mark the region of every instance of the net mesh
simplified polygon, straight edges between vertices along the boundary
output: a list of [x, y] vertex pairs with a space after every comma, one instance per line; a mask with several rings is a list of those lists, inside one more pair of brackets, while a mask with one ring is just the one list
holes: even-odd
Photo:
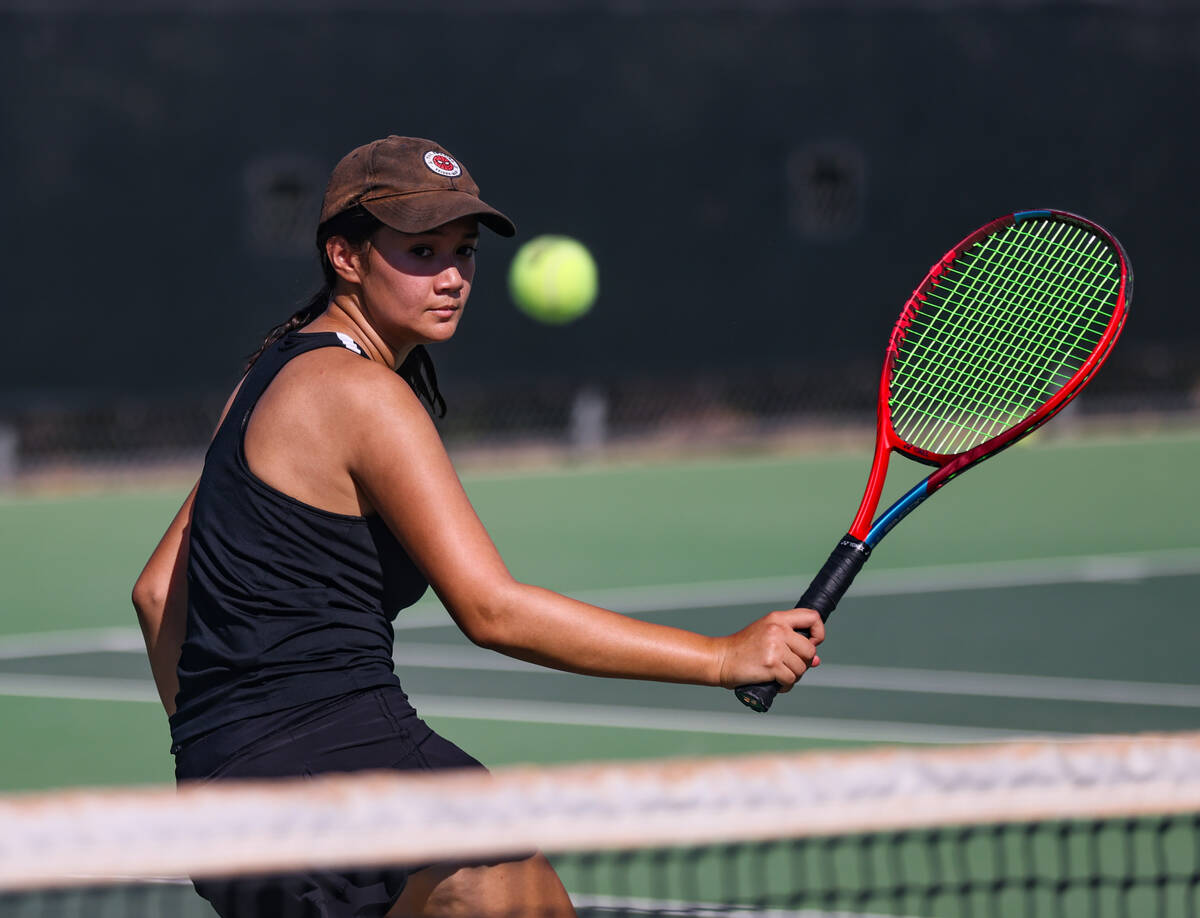
[[[901, 748], [860, 752], [498, 770], [490, 776], [474, 773], [341, 775], [307, 780], [195, 786], [187, 788], [58, 793], [0, 798], [0, 915], [212, 916], [185, 877], [239, 877], [333, 868], [500, 861], [540, 848], [551, 856], [581, 915], [906, 915], [1188, 916], [1200, 912], [1200, 733], [932, 749]], [[311, 903], [261, 908], [248, 901], [239, 915], [320, 915]], [[512, 915], [543, 914], [529, 902]]]
[[920, 305], [897, 345], [889, 401], [894, 429], [903, 440], [922, 449], [943, 455], [963, 453], [1027, 419], [1060, 390], [1087, 361], [1111, 321], [1118, 299], [1121, 275], [1119, 258], [1109, 243], [1080, 225], [1051, 218], [1024, 220], [987, 236], [960, 254], [919, 298]]

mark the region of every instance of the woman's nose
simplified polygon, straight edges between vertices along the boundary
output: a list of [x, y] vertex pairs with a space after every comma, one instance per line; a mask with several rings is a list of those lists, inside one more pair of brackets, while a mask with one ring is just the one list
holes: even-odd
[[436, 281], [438, 291], [456, 291], [461, 289], [464, 285], [464, 279], [462, 274], [457, 266], [452, 264], [443, 269], [438, 275]]

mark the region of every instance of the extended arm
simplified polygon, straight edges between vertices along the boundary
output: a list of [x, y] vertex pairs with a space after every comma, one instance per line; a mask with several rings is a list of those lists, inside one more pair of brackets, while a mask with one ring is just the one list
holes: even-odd
[[[824, 631], [818, 615], [810, 610], [776, 611], [732, 635], [716, 638], [635, 619], [514, 580], [468, 500], [431, 421], [402, 381], [386, 382], [376, 375], [340, 405], [342, 421], [351, 447], [350, 472], [371, 503], [394, 530], [466, 635], [477, 644], [550, 667], [588, 674], [728, 686], [771, 679], [788, 688], [810, 664]], [[800, 628], [812, 629], [812, 641], [795, 632]]]

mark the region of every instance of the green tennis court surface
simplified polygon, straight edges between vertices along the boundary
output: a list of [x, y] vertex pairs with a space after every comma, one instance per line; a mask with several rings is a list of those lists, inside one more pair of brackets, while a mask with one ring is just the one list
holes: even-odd
[[[1200, 435], [1178, 435], [1100, 441], [1035, 440], [957, 481], [910, 518], [880, 548], [831, 621], [822, 666], [764, 716], [746, 711], [728, 691], [595, 679], [541, 670], [470, 646], [431, 599], [406, 612], [397, 621], [397, 670], [419, 709], [441, 730], [488, 763], [788, 750], [840, 743], [981, 741], [1031, 735], [1200, 728], [1200, 685], [1194, 660], [1200, 629], [1193, 618], [1200, 579], [1200, 496], [1193, 482], [1200, 460]], [[745, 457], [466, 476], [468, 490], [516, 576], [628, 612], [710, 633], [731, 632], [765, 610], [790, 606], [850, 521], [864, 482], [870, 456], [856, 452], [782, 457]], [[128, 597], [135, 576], [186, 492], [182, 489], [81, 496], [0, 498], [0, 716], [8, 733], [0, 757], [0, 789], [170, 780], [166, 719], [158, 707]], [[896, 494], [922, 474], [921, 467], [897, 460], [893, 472]]]

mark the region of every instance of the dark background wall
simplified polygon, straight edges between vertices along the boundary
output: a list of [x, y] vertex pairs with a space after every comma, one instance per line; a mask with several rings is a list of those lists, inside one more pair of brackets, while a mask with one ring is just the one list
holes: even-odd
[[488, 200], [516, 219], [523, 239], [545, 231], [576, 235], [592, 248], [601, 266], [602, 294], [594, 313], [566, 329], [538, 326], [510, 307], [503, 279], [516, 242], [485, 238], [476, 290], [458, 338], [435, 353], [444, 378], [495, 384], [543, 372], [566, 380], [737, 371], [865, 357], [874, 365], [891, 319], [930, 263], [969, 229], [1006, 211], [1048, 206], [1081, 212], [1112, 228], [1130, 251], [1138, 279], [1136, 312], [1115, 363], [1196, 352], [1200, 321], [1194, 298], [1194, 221], [1200, 205], [1200, 14], [1181, 4], [782, 4], [655, 8], [579, 3], [566, 10], [461, 4], [356, 9], [146, 6], [119, 11], [11, 6], [0, 12], [0, 235], [8, 322], [0, 341], [0, 398], [224, 390], [236, 380], [244, 355], [318, 283], [310, 239], [326, 174], [342, 152], [389, 131], [436, 138], [468, 164]]

